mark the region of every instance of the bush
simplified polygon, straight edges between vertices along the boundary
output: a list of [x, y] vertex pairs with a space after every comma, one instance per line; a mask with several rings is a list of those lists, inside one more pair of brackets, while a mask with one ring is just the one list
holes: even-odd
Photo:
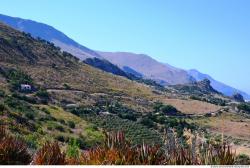
[[238, 156], [237, 156], [236, 160], [236, 164], [239, 165], [250, 165], [250, 157], [248, 155], [242, 154]]
[[166, 115], [173, 115], [182, 114], [180, 113], [179, 113], [177, 109], [171, 105], [164, 105], [164, 104], [160, 102], [155, 102], [153, 106], [155, 114], [156, 113], [162, 113]]
[[41, 97], [39, 98], [49, 99], [49, 92], [48, 94], [47, 90], [43, 89], [40, 89], [36, 94], [36, 96]]
[[68, 84], [64, 83], [63, 85], [65, 89], [71, 89], [71, 88]]
[[68, 126], [73, 129], [75, 128], [75, 123], [72, 121], [68, 121]]
[[68, 142], [69, 141], [69, 137], [67, 137], [62, 135], [58, 135], [54, 138], [57, 140], [61, 142]]
[[59, 122], [64, 125], [66, 124], [65, 120], [61, 119], [59, 119]]
[[67, 156], [70, 158], [79, 159], [80, 153], [80, 148], [79, 150], [80, 145], [78, 143], [76, 139], [70, 139], [67, 149]]
[[25, 117], [26, 117], [31, 120], [35, 120], [33, 119], [35, 118], [33, 113], [25, 113]]
[[5, 96], [5, 92], [2, 90], [0, 90], [0, 97], [4, 97]]
[[245, 111], [249, 113], [250, 113], [250, 104], [246, 103], [242, 103], [238, 105], [238, 109]]
[[62, 132], [64, 132], [65, 131], [63, 127], [64, 126], [58, 125], [56, 125], [55, 128], [56, 129]]
[[147, 118], [143, 118], [140, 123], [148, 127], [148, 128], [152, 128], [155, 127], [155, 123], [151, 120]]
[[0, 104], [0, 112], [3, 112], [5, 110], [5, 106], [2, 104]]
[[163, 105], [160, 110], [165, 114], [168, 115], [175, 115], [178, 111], [176, 108], [170, 105]]
[[29, 153], [25, 143], [22, 141], [6, 134], [5, 130], [2, 128], [0, 128], [0, 165], [26, 165], [30, 163], [31, 159], [31, 157]]
[[65, 157], [66, 157], [65, 153], [61, 152], [59, 145], [56, 142], [51, 144], [49, 143], [45, 143], [41, 149], [37, 151], [33, 159], [32, 164], [35, 165], [64, 165], [66, 164], [66, 160]]
[[27, 144], [29, 148], [31, 148], [36, 149], [38, 145], [38, 137], [37, 133], [33, 133], [35, 134], [30, 134], [26, 136], [25, 137], [25, 141]]

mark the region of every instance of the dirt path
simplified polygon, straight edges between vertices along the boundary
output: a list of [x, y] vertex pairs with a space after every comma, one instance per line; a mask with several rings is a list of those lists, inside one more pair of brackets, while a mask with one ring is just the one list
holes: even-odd
[[81, 90], [75, 89], [71, 89], [57, 88], [48, 88], [47, 91], [50, 92], [59, 92], [63, 91], [70, 92], [83, 93], [84, 93], [86, 92]]

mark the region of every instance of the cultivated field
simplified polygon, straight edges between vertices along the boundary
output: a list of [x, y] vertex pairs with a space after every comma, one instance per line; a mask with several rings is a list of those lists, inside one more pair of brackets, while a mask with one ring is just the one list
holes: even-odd
[[204, 114], [218, 111], [221, 107], [219, 106], [208, 103], [195, 100], [190, 100], [172, 99], [164, 99], [163, 102], [167, 104], [169, 104], [175, 107], [180, 111], [186, 114]]

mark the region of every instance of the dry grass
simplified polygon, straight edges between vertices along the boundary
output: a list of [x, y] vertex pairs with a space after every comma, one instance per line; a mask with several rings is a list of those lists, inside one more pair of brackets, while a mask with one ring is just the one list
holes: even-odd
[[218, 110], [222, 107], [218, 106], [204, 102], [199, 101], [195, 100], [189, 100], [171, 99], [164, 99], [163, 102], [167, 104], [169, 104], [175, 107], [182, 112], [186, 114], [204, 114], [217, 111]]
[[26, 144], [21, 140], [9, 135], [2, 126], [1, 128], [0, 126], [0, 165], [24, 165], [29, 164], [29, 163], [31, 160], [31, 156], [28, 151]]
[[217, 133], [225, 132], [224, 133], [225, 135], [240, 139], [250, 140], [250, 120], [236, 114], [226, 113], [222, 113], [222, 115], [215, 117], [205, 118], [199, 119], [195, 119], [197, 120], [193, 121], [202, 127], [208, 127], [210, 131]]
[[[189, 122], [194, 123], [201, 127], [207, 128], [211, 133], [218, 134], [224, 134], [224, 136], [231, 137], [235, 139], [237, 139], [245, 141], [249, 141], [250, 139], [250, 119], [248, 119], [239, 115], [230, 113], [223, 113], [219, 116], [214, 117], [210, 117], [198, 118]], [[238, 153], [242, 153], [250, 155], [250, 148], [243, 146], [244, 144], [240, 145], [235, 145], [235, 150], [236, 148]]]
[[238, 145], [234, 145], [233, 148], [234, 149], [236, 150], [236, 154], [239, 155], [240, 154], [244, 154], [250, 156], [250, 147], [247, 147]]
[[65, 165], [66, 163], [66, 159], [65, 161], [66, 155], [66, 154], [62, 152], [61, 151], [59, 146], [58, 143], [54, 143], [50, 144], [51, 143], [46, 143], [41, 149], [37, 151], [33, 159], [31, 164], [34, 165]]

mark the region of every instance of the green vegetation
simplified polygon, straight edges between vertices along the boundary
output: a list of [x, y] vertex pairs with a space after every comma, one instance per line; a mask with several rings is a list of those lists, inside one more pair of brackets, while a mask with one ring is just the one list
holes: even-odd
[[68, 144], [67, 151], [67, 157], [72, 158], [79, 159], [80, 151], [80, 146], [76, 139], [71, 139]]
[[0, 151], [1, 155], [0, 160], [0, 165], [13, 165], [17, 164], [26, 165], [30, 164], [35, 165], [232, 165], [236, 163], [240, 160], [245, 164], [248, 159], [244, 156], [239, 156], [237, 160], [235, 153], [233, 153], [231, 148], [228, 144], [220, 145], [203, 142], [197, 142], [197, 138], [190, 138], [192, 143], [185, 147], [179, 144], [179, 140], [174, 137], [173, 132], [166, 135], [166, 145], [162, 148], [157, 145], [148, 145], [143, 143], [142, 145], [131, 145], [122, 132], [112, 133], [105, 133], [105, 138], [104, 142], [96, 147], [82, 153], [79, 151], [79, 145], [76, 140], [71, 140], [67, 147], [66, 152], [62, 150], [57, 142], [52, 143], [47, 142], [39, 149], [35, 151], [32, 156], [28, 151], [28, 149], [23, 141], [7, 134], [3, 128], [0, 129]]
[[176, 116], [181, 115], [179, 116], [184, 115], [176, 109], [176, 108], [171, 105], [164, 105], [164, 104], [160, 102], [156, 102], [153, 106], [154, 112], [157, 113], [158, 113], [171, 116]]
[[148, 144], [162, 144], [162, 140], [160, 135], [154, 130], [148, 128], [138, 123], [129, 120], [123, 119], [120, 118], [114, 115], [95, 115], [91, 116], [86, 116], [83, 118], [95, 124], [99, 127], [103, 128], [104, 130], [111, 131], [124, 131], [126, 134], [128, 139], [132, 141], [133, 144], [141, 144], [144, 142]]
[[11, 89], [15, 90], [19, 90], [20, 92], [20, 85], [22, 84], [26, 84], [33, 85], [33, 81], [30, 76], [26, 74], [20, 70], [13, 69], [9, 69], [3, 70], [3, 68], [0, 72], [1, 72], [3, 76], [7, 78], [9, 83], [11, 84]]
[[248, 103], [242, 103], [238, 105], [238, 109], [241, 110], [242, 110], [250, 114], [250, 104]]
[[226, 105], [227, 101], [222, 99], [209, 96], [203, 97], [201, 97], [193, 95], [189, 97], [191, 98], [190, 99], [202, 101], [217, 105], [224, 106]]

